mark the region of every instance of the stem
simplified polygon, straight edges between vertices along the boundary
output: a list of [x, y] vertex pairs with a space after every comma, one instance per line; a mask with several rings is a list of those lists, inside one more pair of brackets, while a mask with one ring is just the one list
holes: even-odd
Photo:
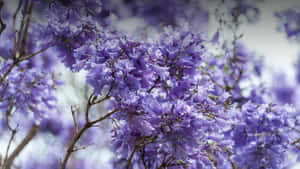
[[[93, 125], [107, 118], [119, 110], [115, 109], [114, 110], [107, 114], [103, 116], [96, 120], [90, 122], [86, 122], [84, 126], [81, 128], [79, 132], [75, 134], [75, 135], [72, 139], [69, 146], [68, 147], [66, 154], [62, 162], [61, 161], [61, 165], [60, 169], [65, 169], [69, 158], [70, 158], [70, 156], [74, 151], [75, 145], [85, 131], [90, 128], [94, 126]], [[89, 111], [89, 110], [90, 109], [86, 110]]]
[[10, 65], [10, 66], [6, 72], [4, 74], [2, 78], [1, 76], [0, 82], [0, 86], [2, 84], [5, 79], [12, 70], [14, 67], [15, 65], [16, 67], [17, 63], [16, 61], [13, 61], [12, 65]]
[[96, 124], [97, 123], [102, 121], [103, 120], [107, 118], [113, 114], [118, 111], [118, 109], [114, 109], [114, 110], [99, 118], [98, 119], [91, 122], [89, 123], [92, 125]]
[[291, 144], [294, 145], [298, 143], [299, 141], [300, 143], [300, 138], [298, 138], [298, 139], [292, 142]]
[[28, 55], [22, 57], [18, 59], [19, 62], [30, 59], [31, 58], [45, 51], [51, 47], [53, 46], [51, 44], [50, 46], [45, 48], [41, 49], [40, 50]]
[[134, 155], [139, 146], [137, 145], [136, 145], [130, 155], [127, 161], [126, 169], [129, 169], [130, 167], [131, 162]]
[[11, 105], [6, 112], [6, 123], [8, 128], [11, 132], [11, 136], [9, 140], [9, 142], [7, 146], [5, 156], [4, 161], [3, 163], [5, 164], [7, 160], [10, 147], [11, 147], [12, 142], [14, 139], [17, 131], [16, 128], [14, 129], [11, 127], [10, 122], [10, 118], [13, 107], [12, 105]]
[[39, 132], [40, 126], [36, 125], [33, 125], [28, 133], [25, 137], [21, 142], [15, 149], [12, 153], [7, 159], [6, 163], [4, 165], [4, 169], [11, 169], [11, 167], [15, 159], [26, 146], [36, 135]]
[[[140, 148], [145, 148], [146, 145], [152, 143], [157, 137], [157, 135], [150, 137], [143, 137], [134, 147], [127, 161], [126, 168], [127, 169], [131, 168], [130, 167], [131, 162], [134, 155], [136, 151]], [[145, 167], [145, 163], [146, 164], [144, 160], [143, 161]]]
[[78, 127], [75, 113], [76, 111], [72, 108], [74, 107], [71, 107], [71, 111], [74, 124], [75, 132], [76, 133], [78, 133]]
[[[24, 27], [25, 23], [25, 20], [27, 16], [28, 5], [28, 1], [30, 0], [25, 0], [24, 8], [23, 11], [24, 11], [22, 17], [21, 24], [19, 30], [17, 31], [18, 33], [17, 40], [15, 48], [14, 54], [16, 54], [19, 49], [20, 42], [21, 40]], [[17, 56], [15, 55], [14, 56], [17, 58]], [[20, 0], [22, 1], [24, 0]]]
[[21, 44], [22, 42], [21, 47], [21, 57], [24, 53], [26, 56], [27, 50], [26, 52], [26, 47], [28, 36], [28, 31], [31, 19], [32, 11], [34, 4], [34, 2], [32, 1], [29, 6], [29, 8], [26, 14], [27, 14], [26, 20], [25, 27], [23, 34], [23, 38]]
[[75, 146], [75, 145], [82, 135], [90, 126], [89, 126], [87, 122], [80, 131], [75, 135], [71, 141], [71, 142], [68, 148], [65, 156], [63, 161], [61, 165], [61, 169], [65, 169], [66, 167], [67, 162], [69, 158], [72, 153]]
[[17, 46], [18, 48], [17, 41], [17, 33], [16, 22], [16, 18], [21, 8], [23, 0], [19, 0], [18, 7], [17, 7], [15, 12], [13, 16], [13, 29], [14, 35], [14, 39], [13, 43], [14, 41], [14, 46], [13, 57], [16, 58], [17, 48], [18, 50]]

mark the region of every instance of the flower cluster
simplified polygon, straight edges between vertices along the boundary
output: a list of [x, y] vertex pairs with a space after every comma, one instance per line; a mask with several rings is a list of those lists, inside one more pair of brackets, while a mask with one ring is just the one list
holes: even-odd
[[258, 105], [247, 102], [241, 109], [241, 113], [239, 113], [237, 118], [242, 119], [239, 123], [232, 128], [232, 135], [234, 142], [234, 152], [233, 159], [238, 168], [283, 168], [286, 163], [285, 162], [287, 155], [287, 150], [289, 146], [291, 149], [291, 144], [294, 138], [291, 133], [291, 129], [295, 127], [295, 123], [293, 115], [295, 115], [294, 109], [288, 106], [282, 107], [270, 104], [266, 104]]
[[[79, 58], [85, 58], [73, 66], [77, 70], [84, 69], [89, 71], [86, 82], [93, 86], [95, 93], [109, 95], [111, 99], [111, 109], [115, 108], [119, 111], [112, 117], [116, 119], [114, 133], [113, 150], [118, 153], [118, 160], [114, 162], [116, 168], [138, 166], [142, 168], [157, 168], [161, 167], [170, 168], [182, 167], [201, 168], [210, 166], [212, 168], [216, 167], [231, 168], [231, 162], [240, 167], [250, 165], [238, 159], [250, 152], [249, 158], [253, 156], [248, 146], [250, 142], [257, 145], [266, 144], [281, 148], [284, 153], [291, 142], [284, 139], [275, 141], [269, 140], [265, 141], [269, 132], [277, 137], [279, 131], [283, 138], [288, 137], [290, 126], [286, 126], [286, 130], [282, 132], [286, 123], [277, 120], [282, 119], [287, 120], [293, 117], [284, 109], [268, 113], [269, 109], [262, 109], [257, 116], [246, 107], [258, 108], [265, 105], [263, 99], [254, 96], [244, 97], [241, 93], [240, 82], [249, 78], [247, 62], [248, 54], [242, 46], [237, 46], [236, 53], [226, 52], [225, 56], [218, 58], [210, 53], [204, 45], [206, 41], [200, 34], [191, 34], [188, 27], [183, 26], [178, 28], [167, 28], [160, 34], [159, 38], [148, 42], [136, 42], [125, 37], [106, 33], [106, 37], [112, 37], [104, 41], [100, 41], [94, 45], [79, 47], [75, 54]], [[254, 163], [252, 165], [265, 167], [272, 163], [273, 167], [278, 167], [283, 162], [276, 160], [284, 155], [280, 155], [273, 160], [262, 164]], [[237, 135], [241, 128], [245, 128], [245, 137], [253, 138], [240, 144]], [[247, 130], [249, 124], [266, 124], [265, 128], [261, 131], [256, 128]], [[260, 71], [255, 64], [253, 70], [260, 76]], [[264, 116], [268, 116], [270, 123], [264, 123]], [[270, 159], [269, 154], [263, 154], [262, 157]], [[243, 101], [239, 100], [238, 96], [243, 97]], [[249, 118], [250, 114], [255, 118]], [[246, 100], [255, 102], [253, 104]]]
[[[50, 74], [42, 73], [38, 73], [38, 69], [28, 68], [26, 61], [21, 63], [17, 66], [10, 60], [6, 60], [2, 61], [0, 70], [1, 74], [1, 87], [0, 91], [1, 95], [1, 111], [4, 112], [3, 117], [8, 116], [8, 117], [21, 114], [27, 116], [34, 115], [34, 120], [39, 120], [50, 112], [58, 111], [55, 106], [56, 102], [56, 98], [52, 95], [52, 89], [55, 87], [56, 83], [53, 79]], [[4, 123], [8, 119], [2, 118]]]

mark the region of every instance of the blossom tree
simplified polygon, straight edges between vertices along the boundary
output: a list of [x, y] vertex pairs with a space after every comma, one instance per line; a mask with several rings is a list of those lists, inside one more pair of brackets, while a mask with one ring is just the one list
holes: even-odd
[[[1, 134], [6, 145], [0, 159], [0, 166], [4, 169], [20, 168], [24, 169], [41, 168], [80, 169], [84, 168], [157, 169], [233, 169], [288, 168], [296, 162], [289, 158], [290, 153], [299, 154], [299, 113], [292, 105], [284, 104], [273, 98], [262, 84], [251, 83], [257, 79], [262, 79], [263, 62], [241, 42], [242, 35], [239, 31], [243, 20], [249, 25], [259, 19], [259, 12], [258, 4], [247, 0], [213, 1], [218, 7], [215, 14], [211, 16], [208, 11], [209, 5], [207, 1], [181, 0], [167, 1], [101, 0], [20, 0], [15, 2], [0, 0], [0, 57], [0, 88]], [[58, 88], [72, 85], [58, 76], [57, 68], [60, 63], [75, 76], [83, 72], [85, 81], [86, 96], [76, 105], [64, 105], [57, 95]], [[113, 154], [111, 159], [105, 164], [93, 163], [88, 155], [79, 154], [101, 151], [101, 144], [90, 150], [91, 140], [102, 142], [108, 129], [111, 136], [107, 145]], [[125, 22], [134, 18], [142, 19], [144, 26], [154, 30], [146, 36], [139, 28], [132, 33], [126, 33], [122, 27]], [[37, 147], [41, 144], [39, 140], [46, 142], [50, 150], [42, 154], [21, 155], [31, 143]], [[218, 19], [219, 27], [213, 31], [214, 35], [210, 37], [205, 26], [209, 24], [209, 18], [214, 16]], [[229, 39], [224, 39], [227, 32], [233, 36]], [[56, 145], [49, 142], [50, 138], [55, 138]], [[62, 107], [68, 107], [69, 112], [63, 111]]]

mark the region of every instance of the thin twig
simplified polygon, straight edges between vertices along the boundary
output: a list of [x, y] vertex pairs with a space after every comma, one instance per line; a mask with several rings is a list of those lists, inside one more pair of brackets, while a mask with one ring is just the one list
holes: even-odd
[[78, 128], [75, 112], [76, 114], [76, 107], [75, 109], [72, 105], [71, 107], [72, 117], [73, 119], [75, 131], [75, 133], [78, 133]]
[[53, 46], [51, 44], [50, 46], [45, 48], [41, 49], [40, 50], [28, 55], [22, 57], [18, 59], [19, 62], [30, 59], [31, 58], [45, 51], [51, 47]]
[[17, 64], [16, 60], [15, 62], [14, 60], [13, 62], [8, 69], [4, 74], [1, 78], [0, 76], [0, 86], [3, 82], [4, 80], [5, 82], [5, 79], [8, 75], [13, 69]]
[[14, 130], [11, 126], [10, 123], [10, 119], [11, 113], [13, 109], [13, 106], [12, 105], [7, 109], [6, 114], [6, 123], [8, 128], [11, 132], [11, 136], [8, 143], [6, 150], [5, 157], [3, 163], [5, 164], [7, 160], [10, 147], [11, 147], [12, 141], [13, 141], [17, 131], [16, 128], [17, 130], [17, 126]]
[[210, 73], [206, 72], [203, 70], [202, 69], [202, 73], [208, 76], [209, 78], [214, 84], [223, 89], [225, 89], [225, 87], [217, 82], [212, 76]]
[[110, 98], [110, 96], [108, 94], [106, 95], [102, 98], [98, 100], [96, 100], [92, 103], [94, 104], [97, 104], [102, 102]]
[[95, 143], [91, 143], [89, 144], [84, 146], [78, 147], [76, 149], [76, 146], [73, 150], [73, 152], [86, 149], [88, 147], [94, 144]]
[[243, 71], [241, 67], [240, 68], [236, 62], [238, 56], [237, 55], [237, 39], [238, 41], [237, 31], [239, 27], [240, 8], [240, 0], [236, 0], [238, 4], [237, 5], [234, 9], [234, 16], [233, 21], [235, 25], [233, 32], [234, 39], [233, 40], [233, 61], [237, 68], [239, 72], [239, 74], [235, 81], [233, 85], [227, 88], [228, 90], [228, 91], [233, 89], [237, 86], [240, 81], [242, 77]]
[[17, 130], [12, 130], [12, 133], [7, 146], [5, 156], [3, 164], [4, 163], [5, 164], [8, 158], [9, 149], [10, 149], [12, 142], [13, 141], [16, 134]]
[[98, 104], [110, 98], [110, 96], [108, 94], [106, 95], [102, 98], [98, 100], [97, 101], [97, 96], [96, 96], [93, 94], [91, 94], [88, 99], [88, 100], [85, 113], [85, 119], [88, 124], [90, 122], [89, 117], [89, 110], [91, 107], [92, 106], [96, 104]]
[[93, 104], [92, 103], [95, 99], [95, 98], [94, 94], [91, 94], [88, 99], [87, 105], [86, 106], [85, 117], [86, 123], [89, 123], [89, 111], [91, 107]]
[[14, 40], [14, 47], [13, 56], [15, 60], [17, 56], [16, 55], [18, 48], [17, 39], [17, 35], [16, 20], [17, 16], [21, 8], [23, 0], [19, 0], [18, 7], [17, 7], [15, 12], [13, 16], [13, 24]]
[[98, 119], [91, 122], [89, 122], [93, 125], [97, 123], [102, 121], [107, 118], [113, 114], [118, 111], [118, 109], [114, 109], [114, 110], [109, 113], [108, 113], [105, 115], [99, 118]]
[[292, 142], [291, 144], [294, 145], [300, 142], [300, 138], [298, 138], [298, 139]]

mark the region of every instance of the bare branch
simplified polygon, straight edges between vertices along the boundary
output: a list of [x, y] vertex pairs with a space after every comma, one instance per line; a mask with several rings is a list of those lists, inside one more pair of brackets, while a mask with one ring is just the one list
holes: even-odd
[[36, 135], [39, 132], [40, 126], [36, 125], [33, 125], [28, 133], [25, 137], [21, 142], [15, 149], [7, 159], [6, 163], [4, 165], [4, 169], [10, 169], [15, 159], [26, 146]]
[[[78, 133], [75, 134], [70, 143], [67, 150], [66, 154], [61, 162], [61, 169], [65, 169], [67, 164], [68, 160], [73, 152], [74, 152], [75, 148], [75, 146], [77, 142], [81, 137], [84, 132], [88, 129], [92, 127], [93, 127], [93, 125], [107, 118], [119, 110], [116, 109], [98, 119], [91, 122], [86, 122], [84, 126], [80, 129]], [[89, 111], [89, 109], [86, 110]], [[88, 112], [85, 113], [88, 114]]]

